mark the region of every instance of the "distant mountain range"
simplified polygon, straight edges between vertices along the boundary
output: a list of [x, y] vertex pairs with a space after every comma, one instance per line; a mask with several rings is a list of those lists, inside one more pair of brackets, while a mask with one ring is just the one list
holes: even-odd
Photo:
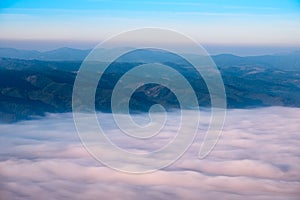
[[20, 50], [12, 48], [0, 48], [0, 57], [5, 58], [25, 59], [26, 60], [34, 60], [55, 61], [64, 61], [77, 60], [75, 61], [83, 60], [88, 54], [91, 50], [85, 50], [75, 49], [64, 47], [65, 48], [61, 48], [54, 50], [44, 52], [28, 50]]
[[[43, 115], [47, 112], [71, 112], [71, 100], [74, 80], [82, 61], [91, 50], [80, 50], [65, 48], [47, 52], [27, 51], [1, 48], [0, 53], [0, 86], [0, 122], [12, 122], [29, 118], [35, 115]], [[225, 84], [229, 108], [248, 108], [262, 106], [281, 106], [300, 107], [300, 52], [295, 52], [290, 54], [242, 57], [226, 54], [211, 56], [220, 70]], [[140, 50], [119, 59], [106, 74], [97, 90], [96, 97], [96, 109], [105, 112], [110, 112], [110, 99], [115, 82], [128, 70], [142, 63], [147, 63], [154, 59], [170, 66], [179, 71], [188, 79], [196, 92], [200, 106], [210, 106], [209, 94], [203, 80], [197, 78], [187, 64], [178, 59], [174, 55], [164, 52], [149, 50]], [[167, 108], [178, 108], [177, 99], [171, 91], [159, 85], [152, 84], [141, 87], [133, 94], [129, 107], [134, 111], [145, 111], [156, 102], [162, 104]], [[101, 50], [104, 54], [108, 50]]]
[[[226, 66], [257, 65], [261, 65], [265, 67], [278, 68], [295, 70], [300, 68], [300, 50], [294, 52], [282, 54], [265, 55], [257, 56], [248, 56], [242, 57], [230, 54], [225, 54], [215, 55], [211, 56], [217, 65], [218, 66]], [[91, 49], [84, 50], [65, 47], [57, 49], [43, 52], [38, 51], [26, 50], [21, 50], [10, 48], [0, 48], [0, 58], [9, 58], [29, 60], [54, 61], [81, 61], [85, 59], [87, 55], [91, 52]], [[124, 62], [131, 62], [132, 59], [135, 62], [148, 62], [145, 59], [145, 55], [151, 54], [152, 57], [160, 57], [163, 59], [162, 62], [170, 61], [176, 63], [173, 57], [162, 55], [162, 52], [146, 51], [148, 52], [142, 51], [131, 55], [131, 57], [126, 56], [126, 60], [121, 60]], [[110, 54], [111, 52], [116, 50], [114, 49], [102, 49], [97, 49], [98, 53], [105, 54]], [[191, 54], [186, 55], [192, 57], [198, 56]]]

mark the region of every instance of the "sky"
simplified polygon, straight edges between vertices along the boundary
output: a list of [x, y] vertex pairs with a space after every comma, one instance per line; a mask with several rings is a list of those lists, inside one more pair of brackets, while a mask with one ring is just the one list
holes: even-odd
[[[189, 150], [171, 166], [159, 170], [154, 173], [138, 174], [121, 173], [104, 166], [91, 157], [83, 147], [76, 133], [71, 113], [59, 114], [51, 114], [39, 120], [29, 120], [13, 124], [1, 124], [0, 129], [0, 198], [12, 200], [23, 199], [39, 200], [66, 199], [80, 200], [113, 199], [135, 200], [142, 199], [148, 200], [157, 199], [188, 199], [192, 200], [219, 199], [242, 200], [240, 199], [259, 200], [299, 200], [300, 190], [300, 151], [299, 147], [300, 141], [300, 108], [271, 107], [247, 110], [228, 110], [228, 115], [221, 138], [212, 152], [204, 159], [198, 159], [197, 156], [210, 116], [208, 112], [202, 111], [198, 136]], [[136, 141], [114, 128], [114, 121], [106, 121], [105, 126], [108, 135], [115, 142], [127, 150], [134, 148], [151, 151], [166, 141], [170, 141], [176, 132], [175, 128], [178, 124], [177, 117], [179, 113], [167, 113], [172, 122], [166, 127], [165, 134], [157, 136], [153, 142]], [[98, 113], [103, 117], [110, 114]]]
[[156, 1], [152, 0], [55, 0], [48, 1], [44, 0], [6, 0], [0, 2], [0, 47], [19, 44], [24, 47], [31, 43], [33, 48], [42, 49], [52, 48], [62, 45], [83, 48], [89, 48], [111, 36], [127, 30], [146, 27], [157, 27], [175, 30], [194, 38], [199, 43], [214, 46], [236, 46], [287, 47], [300, 47], [300, 0], [254, 0], [250, 1], [238, 0], [163, 0]]

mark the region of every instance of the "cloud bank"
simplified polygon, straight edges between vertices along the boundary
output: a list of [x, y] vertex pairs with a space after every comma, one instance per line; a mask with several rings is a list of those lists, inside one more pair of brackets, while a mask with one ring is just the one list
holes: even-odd
[[[28, 199], [33, 200], [46, 199], [72, 199], [76, 200], [111, 199], [133, 200], [138, 199], [195, 199], [199, 200], [214, 199], [284, 199], [300, 199], [300, 108], [270, 107], [266, 108], [247, 110], [229, 110], [223, 133], [217, 145], [210, 155], [203, 160], [197, 158], [199, 149], [203, 138], [201, 132], [205, 130], [210, 115], [206, 112], [201, 113], [203, 120], [200, 125], [200, 134], [191, 147], [175, 164], [154, 173], [135, 175], [117, 172], [101, 164], [91, 157], [83, 147], [77, 135], [71, 114], [52, 114], [40, 119], [12, 124], [0, 125], [0, 199], [7, 200]], [[124, 148], [140, 148], [144, 150], [152, 150], [168, 140], [177, 125], [177, 113], [170, 113], [171, 119], [166, 129], [166, 134], [156, 138], [156, 141], [148, 142], [131, 141], [120, 134], [110, 119], [105, 124], [106, 131], [112, 140]], [[109, 119], [108, 114], [98, 114]]]

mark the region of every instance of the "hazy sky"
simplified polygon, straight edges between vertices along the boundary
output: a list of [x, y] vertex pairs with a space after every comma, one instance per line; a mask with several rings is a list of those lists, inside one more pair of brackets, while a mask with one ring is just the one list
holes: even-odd
[[4, 43], [8, 41], [41, 41], [51, 43], [76, 44], [83, 47], [89, 47], [114, 34], [127, 30], [144, 27], [159, 27], [173, 29], [191, 36], [202, 44], [225, 45], [300, 46], [300, 0], [254, 0], [250, 1], [238, 0], [144, 0], [55, 0], [48, 1], [42, 0], [8, 0], [0, 2], [0, 41]]

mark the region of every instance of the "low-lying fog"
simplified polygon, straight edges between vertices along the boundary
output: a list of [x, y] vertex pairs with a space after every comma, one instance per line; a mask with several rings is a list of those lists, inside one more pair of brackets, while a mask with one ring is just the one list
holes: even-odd
[[[300, 108], [271, 107], [246, 110], [228, 110], [225, 124], [222, 136], [213, 151], [203, 161], [197, 158], [204, 132], [210, 115], [203, 110], [201, 114], [203, 120], [200, 124], [199, 135], [191, 147], [184, 155], [172, 165], [153, 173], [137, 175], [118, 172], [103, 165], [94, 159], [83, 147], [75, 130], [72, 114], [52, 114], [40, 119], [0, 125], [0, 200], [29, 199], [35, 200], [70, 199], [77, 200], [108, 199], [136, 200], [143, 199], [193, 199], [197, 200], [216, 199], [268, 199], [272, 200], [279, 199], [300, 199]], [[173, 123], [169, 123], [164, 137], [157, 137], [155, 142], [147, 143], [142, 143], [126, 138], [111, 124], [111, 119], [105, 122], [106, 133], [118, 144], [124, 148], [140, 148], [153, 150], [156, 144], [164, 143], [175, 131], [174, 127], [178, 125], [176, 118], [178, 112], [169, 113], [172, 122], [172, 115], [174, 116]], [[109, 115], [100, 113], [101, 117], [109, 119]]]

